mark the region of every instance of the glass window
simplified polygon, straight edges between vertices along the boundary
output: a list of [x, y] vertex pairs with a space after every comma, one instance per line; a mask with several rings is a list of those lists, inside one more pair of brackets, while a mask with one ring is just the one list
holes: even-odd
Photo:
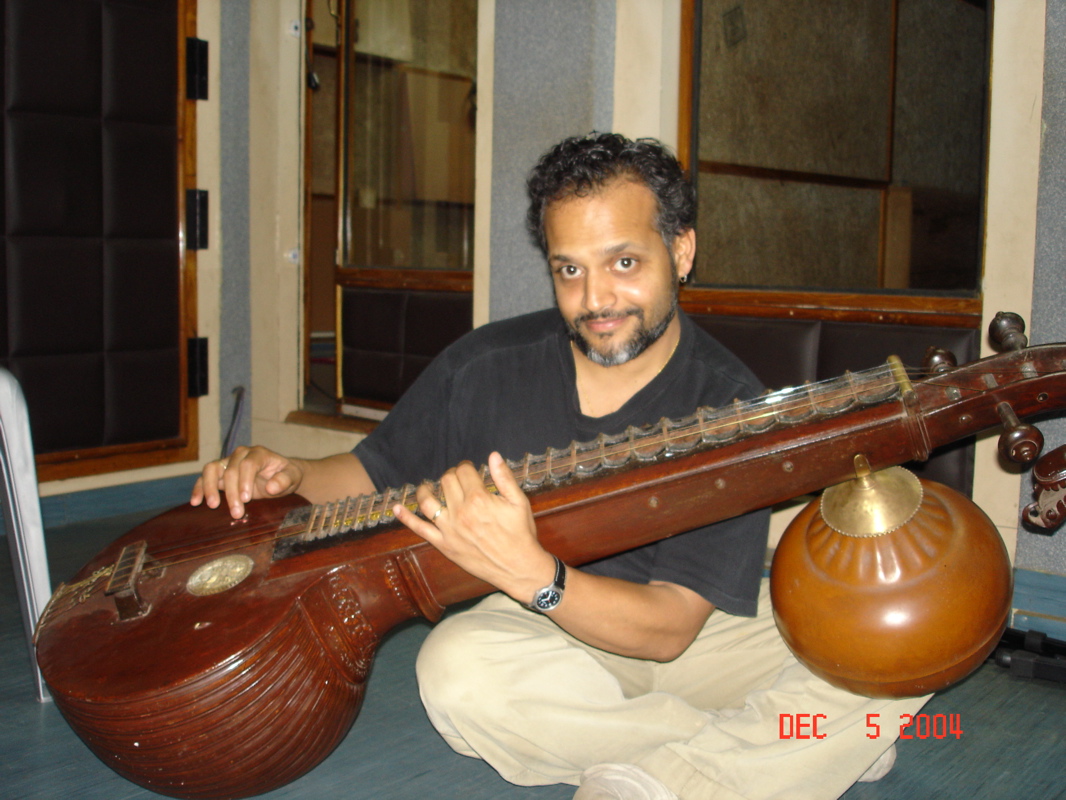
[[983, 3], [948, 0], [862, 0], [826, 3], [821, 0], [689, 0], [688, 46], [692, 57], [691, 107], [686, 109], [692, 138], [681, 147], [696, 178], [700, 205], [695, 286], [793, 291], [887, 293], [977, 297], [979, 283], [987, 80], [987, 10]]
[[477, 0], [453, 0], [431, 3], [426, 0], [360, 0], [348, 3], [348, 47], [344, 79], [344, 223], [342, 237], [343, 267], [454, 270], [472, 269]]

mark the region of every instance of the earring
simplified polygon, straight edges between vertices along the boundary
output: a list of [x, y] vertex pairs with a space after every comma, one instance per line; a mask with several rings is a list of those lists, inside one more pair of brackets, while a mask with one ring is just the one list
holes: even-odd
[[688, 280], [688, 275], [686, 274], [681, 276], [680, 275], [679, 281], [682, 285], [686, 284]]

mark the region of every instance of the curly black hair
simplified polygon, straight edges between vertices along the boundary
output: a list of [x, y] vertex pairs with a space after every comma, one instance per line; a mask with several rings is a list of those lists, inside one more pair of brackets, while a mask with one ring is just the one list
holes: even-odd
[[544, 228], [544, 213], [550, 204], [566, 198], [589, 196], [618, 178], [627, 178], [643, 184], [655, 194], [658, 208], [655, 226], [668, 247], [679, 234], [694, 227], [696, 215], [696, 194], [677, 160], [661, 142], [650, 138], [631, 140], [619, 134], [594, 132], [587, 135], [567, 138], [545, 153], [531, 171], [527, 181], [527, 190], [530, 201], [526, 219], [527, 229], [535, 244], [547, 256], [547, 243]]

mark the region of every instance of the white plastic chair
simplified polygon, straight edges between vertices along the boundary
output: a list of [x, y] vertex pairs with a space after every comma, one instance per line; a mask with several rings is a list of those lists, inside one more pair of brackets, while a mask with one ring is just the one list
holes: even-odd
[[16, 379], [6, 370], [0, 369], [0, 488], [6, 534], [10, 550], [38, 699], [42, 702], [50, 698], [36, 663], [33, 642], [34, 628], [50, 597], [51, 591], [30, 426], [24, 395]]

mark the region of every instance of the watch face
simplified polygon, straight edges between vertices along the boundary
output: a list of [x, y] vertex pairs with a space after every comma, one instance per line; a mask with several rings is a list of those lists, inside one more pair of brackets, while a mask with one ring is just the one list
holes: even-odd
[[559, 591], [550, 588], [541, 591], [537, 596], [535, 602], [536, 607], [541, 610], [549, 610], [554, 608], [561, 600], [561, 595]]

